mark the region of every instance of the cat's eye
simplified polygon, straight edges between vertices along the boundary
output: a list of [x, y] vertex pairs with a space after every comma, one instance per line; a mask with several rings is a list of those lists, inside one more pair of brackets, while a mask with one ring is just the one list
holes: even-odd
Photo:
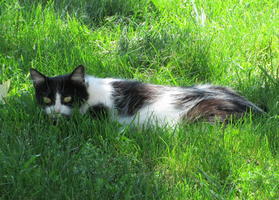
[[47, 97], [43, 97], [44, 104], [45, 103], [47, 104], [51, 103], [51, 99]]
[[72, 99], [72, 97], [70, 96], [66, 97], [62, 100], [66, 103], [69, 103]]

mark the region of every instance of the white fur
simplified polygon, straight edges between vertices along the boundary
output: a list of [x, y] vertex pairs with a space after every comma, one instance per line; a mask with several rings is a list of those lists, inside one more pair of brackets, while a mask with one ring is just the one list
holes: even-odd
[[151, 104], [140, 109], [135, 116], [127, 117], [119, 117], [119, 122], [124, 124], [128, 124], [132, 122], [139, 125], [148, 124], [156, 125], [156, 124], [160, 125], [164, 125], [168, 124], [171, 125], [175, 125], [179, 119], [182, 113], [182, 111], [176, 108], [174, 104], [172, 104], [173, 100], [173, 98], [171, 94], [167, 92], [163, 94], [159, 96], [158, 96], [154, 103]]
[[114, 108], [112, 97], [113, 91], [111, 84], [111, 82], [117, 79], [106, 78], [102, 79], [103, 78], [97, 78], [90, 76], [86, 76], [85, 80], [88, 87], [87, 90], [89, 97], [86, 103], [81, 106], [80, 111], [83, 115], [87, 111], [89, 107], [99, 104], [102, 104], [108, 108], [112, 111], [112, 117], [116, 120], [123, 124], [128, 124], [132, 123], [141, 125], [146, 124], [150, 124], [155, 125], [153, 124], [164, 125], [168, 124], [171, 125], [175, 125], [179, 120], [182, 114], [185, 113], [185, 109], [183, 110], [179, 109], [175, 107], [173, 94], [178, 91], [173, 92], [169, 90], [157, 97], [154, 103], [145, 106], [138, 111], [136, 115], [130, 116], [117, 116], [117, 112]]
[[71, 115], [72, 110], [71, 109], [71, 108], [67, 106], [62, 104], [61, 101], [61, 95], [58, 93], [56, 93], [55, 100], [55, 104], [51, 106], [46, 107], [45, 110], [47, 114], [52, 115], [62, 114], [63, 115]]
[[87, 91], [89, 95], [88, 99], [85, 104], [82, 105], [80, 109], [80, 111], [83, 115], [87, 111], [89, 107], [100, 104], [102, 104], [107, 107], [111, 109], [113, 108], [113, 102], [111, 97], [113, 89], [110, 83], [115, 79], [105, 78], [107, 79], [96, 78], [92, 76], [86, 76], [85, 78], [85, 82], [87, 86]]

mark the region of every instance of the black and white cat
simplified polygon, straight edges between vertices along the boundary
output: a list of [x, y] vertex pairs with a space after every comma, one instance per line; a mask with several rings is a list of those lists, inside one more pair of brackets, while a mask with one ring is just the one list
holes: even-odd
[[138, 81], [109, 78], [99, 78], [85, 74], [84, 66], [80, 65], [70, 74], [52, 77], [48, 77], [34, 69], [30, 69], [30, 73], [34, 84], [37, 102], [42, 106], [47, 114], [52, 116], [61, 115], [70, 116], [74, 105], [79, 106], [79, 110], [83, 114], [90, 110], [96, 117], [104, 111], [108, 111], [111, 117], [123, 124], [135, 123], [141, 125], [146, 123], [163, 125], [167, 124], [174, 125], [182, 121], [194, 121], [199, 119], [203, 119], [210, 122], [219, 121], [225, 121], [228, 117], [232, 115], [240, 117], [246, 112], [250, 110], [257, 112], [263, 112], [261, 109], [235, 92], [231, 89], [226, 87], [207, 85], [198, 85], [190, 87], [173, 87], [143, 83]]

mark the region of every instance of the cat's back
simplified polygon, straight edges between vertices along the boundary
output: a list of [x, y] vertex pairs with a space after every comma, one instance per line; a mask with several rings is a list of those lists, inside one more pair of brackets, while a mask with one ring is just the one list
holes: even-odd
[[257, 112], [263, 112], [260, 108], [240, 95], [232, 89], [228, 87], [218, 86], [208, 84], [202, 85], [198, 85], [187, 87], [176, 87], [157, 85], [147, 84], [136, 81], [117, 81], [113, 83], [115, 91], [116, 97], [121, 97], [116, 99], [115, 103], [122, 116], [131, 116], [138, 113], [139, 117], [139, 123], [144, 123], [144, 121], [153, 121], [147, 119], [155, 119], [160, 123], [164, 123], [175, 124], [181, 120], [194, 121], [199, 119], [203, 119], [210, 122], [218, 120], [225, 121], [229, 116], [233, 115], [238, 117], [244, 115], [244, 113], [250, 110]]
[[119, 122], [131, 122], [137, 115], [138, 123], [142, 124], [147, 121], [152, 122], [175, 124], [179, 121], [184, 120], [196, 120], [202, 118], [208, 121], [213, 121], [216, 119], [223, 121], [230, 115], [241, 115], [250, 109], [258, 112], [262, 112], [262, 110], [230, 88], [226, 87], [210, 85], [210, 84], [190, 86], [191, 87], [177, 87], [149, 84], [134, 80], [130, 80], [109, 78], [98, 78], [91, 76], [86, 76], [86, 83], [88, 84], [89, 100], [89, 104], [94, 105], [101, 104], [111, 109], [116, 110], [119, 117]]

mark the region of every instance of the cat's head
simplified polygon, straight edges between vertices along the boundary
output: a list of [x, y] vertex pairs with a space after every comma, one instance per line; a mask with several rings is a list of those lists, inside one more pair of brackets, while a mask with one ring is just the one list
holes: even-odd
[[76, 67], [73, 72], [69, 74], [52, 77], [48, 77], [36, 70], [31, 68], [30, 70], [30, 74], [34, 84], [35, 92], [36, 99], [39, 105], [41, 105], [47, 114], [53, 117], [60, 115], [66, 116], [70, 116], [72, 112], [74, 105], [82, 103], [88, 99], [88, 95], [85, 80], [85, 75], [84, 68], [81, 64], [80, 66]]

